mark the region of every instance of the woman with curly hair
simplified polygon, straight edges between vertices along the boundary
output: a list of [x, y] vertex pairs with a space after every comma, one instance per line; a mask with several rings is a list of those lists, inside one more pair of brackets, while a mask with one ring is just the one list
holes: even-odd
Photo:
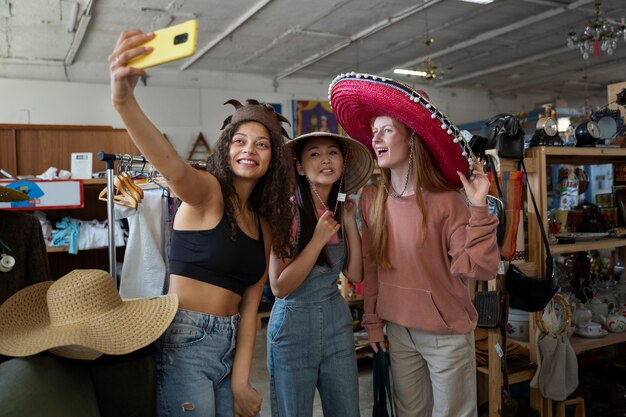
[[134, 95], [134, 87], [145, 72], [126, 65], [133, 58], [147, 54], [152, 50], [141, 45], [155, 35], [135, 30], [121, 34], [109, 61], [111, 76], [112, 102], [137, 147], [166, 179], [170, 188], [182, 201], [174, 222], [170, 248], [170, 292], [179, 297], [179, 309], [171, 325], [156, 343], [157, 387], [157, 411], [159, 416], [184, 415], [190, 411], [203, 416], [255, 416], [260, 410], [262, 398], [249, 382], [256, 332], [256, 316], [268, 270], [270, 247], [282, 256], [291, 256], [289, 208], [289, 182], [284, 178], [291, 178], [292, 168], [283, 156], [281, 149], [285, 132], [280, 123], [287, 120], [275, 112], [271, 106], [249, 99], [245, 106], [234, 100], [229, 101], [237, 110], [226, 119], [215, 151], [211, 156], [206, 171], [196, 170], [184, 161], [144, 113]]

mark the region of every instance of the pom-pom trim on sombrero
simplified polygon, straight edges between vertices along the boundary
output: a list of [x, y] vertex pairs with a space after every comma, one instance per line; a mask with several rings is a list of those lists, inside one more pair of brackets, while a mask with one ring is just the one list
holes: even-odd
[[[374, 153], [371, 142], [371, 131], [365, 131], [363, 118], [375, 113], [380, 116], [387, 115], [399, 120], [420, 135], [432, 153], [436, 163], [445, 178], [453, 184], [458, 186], [462, 186], [461, 182], [456, 171], [462, 172], [469, 177], [474, 164], [474, 156], [468, 142], [457, 127], [440, 111], [432, 104], [426, 95], [414, 90], [408, 86], [392, 79], [374, 75], [352, 72], [338, 75], [331, 83], [328, 92], [331, 107], [341, 125], [350, 136], [364, 144]], [[383, 88], [372, 87], [372, 103], [360, 92], [362, 98], [357, 98], [357, 89], [355, 88], [353, 97], [348, 97], [351, 93], [349, 89], [341, 90], [339, 85], [343, 82], [356, 81], [366, 82], [372, 85], [393, 89], [387, 91], [394, 91], [399, 92], [394, 99], [405, 97], [407, 102], [391, 102], [392, 97], [385, 96]], [[360, 100], [363, 108], [370, 111], [367, 115], [353, 107], [348, 105], [347, 100], [353, 104]], [[453, 148], [447, 149], [447, 142], [441, 142], [448, 140], [459, 148], [456, 156]], [[389, 97], [388, 103], [376, 103], [376, 110], [372, 110], [374, 98], [382, 102]], [[420, 105], [412, 110], [407, 107], [406, 113], [402, 107], [411, 103]], [[429, 113], [419, 114], [416, 109], [421, 109]], [[417, 119], [428, 118], [431, 123]], [[374, 96], [377, 91], [380, 96]], [[338, 100], [337, 95], [342, 95]]]

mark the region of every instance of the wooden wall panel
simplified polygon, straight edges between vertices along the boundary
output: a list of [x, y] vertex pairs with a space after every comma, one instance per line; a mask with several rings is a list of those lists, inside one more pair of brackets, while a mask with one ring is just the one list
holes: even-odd
[[8, 129], [4, 130], [0, 129], [0, 167], [11, 174], [16, 175], [17, 173], [17, 169], [15, 137], [15, 133], [13, 129]]
[[71, 152], [93, 152], [92, 172], [105, 170], [105, 164], [97, 159], [97, 154], [100, 150], [113, 153], [127, 153], [138, 156], [138, 150], [131, 141], [129, 136], [125, 130], [103, 129], [96, 130], [88, 128], [84, 130], [74, 128], [70, 129], [57, 128], [51, 129], [31, 129], [25, 128], [17, 131], [16, 146], [17, 168], [20, 175], [31, 174], [35, 175], [43, 173], [51, 166], [61, 169], [71, 170]]

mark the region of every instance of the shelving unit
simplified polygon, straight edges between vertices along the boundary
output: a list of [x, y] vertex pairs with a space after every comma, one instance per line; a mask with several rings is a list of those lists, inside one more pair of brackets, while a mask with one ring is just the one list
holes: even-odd
[[[0, 167], [14, 175], [36, 175], [44, 172], [51, 166], [61, 169], [71, 170], [71, 152], [90, 152], [94, 154], [92, 165], [92, 172], [104, 171], [105, 165], [94, 157], [100, 149], [116, 153], [140, 154], [125, 129], [114, 129], [108, 126], [29, 125], [11, 124], [0, 124]], [[106, 248], [81, 251], [76, 255], [70, 255], [65, 247], [48, 247], [48, 257], [52, 279], [57, 279], [74, 269], [98, 268], [108, 270], [108, 256]], [[83, 180], [84, 208], [44, 210], [58, 218], [65, 216], [87, 220], [97, 219], [102, 220], [107, 218], [106, 203], [98, 200], [98, 194], [106, 185], [106, 179], [87, 179]], [[116, 248], [117, 259], [123, 259], [124, 248]]]
[[[547, 187], [546, 170], [549, 165], [558, 164], [585, 165], [620, 163], [626, 162], [626, 148], [582, 148], [560, 147], [538, 147], [527, 150], [525, 161], [528, 173], [528, 183], [533, 189], [544, 225], [547, 231]], [[604, 249], [622, 248], [626, 247], [626, 239], [606, 238], [596, 241], [579, 242], [572, 244], [563, 244], [551, 245], [550, 249], [553, 255], [581, 251]], [[545, 273], [544, 268], [545, 251], [541, 244], [541, 240], [533, 209], [531, 207], [528, 214], [529, 257], [539, 266], [536, 273], [539, 277]], [[626, 334], [611, 333], [603, 338], [591, 339], [574, 336], [570, 339], [572, 346], [577, 354], [590, 350], [626, 342]], [[541, 416], [552, 416], [551, 401], [542, 398], [538, 390], [531, 390], [531, 405], [540, 412]], [[532, 341], [529, 345], [530, 359], [536, 361], [536, 344]], [[534, 334], [534, 316], [541, 313], [532, 313], [530, 319], [531, 327], [530, 334]]]

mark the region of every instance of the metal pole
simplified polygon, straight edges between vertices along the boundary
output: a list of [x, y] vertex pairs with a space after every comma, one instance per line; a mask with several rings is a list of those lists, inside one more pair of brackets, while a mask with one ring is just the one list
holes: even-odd
[[117, 287], [116, 264], [115, 232], [114, 224], [115, 220], [113, 199], [114, 183], [114, 163], [117, 155], [104, 153], [103, 151], [98, 151], [98, 159], [106, 162], [107, 180], [107, 207], [108, 229], [108, 233], [109, 241], [108, 245], [109, 259], [109, 271]]

